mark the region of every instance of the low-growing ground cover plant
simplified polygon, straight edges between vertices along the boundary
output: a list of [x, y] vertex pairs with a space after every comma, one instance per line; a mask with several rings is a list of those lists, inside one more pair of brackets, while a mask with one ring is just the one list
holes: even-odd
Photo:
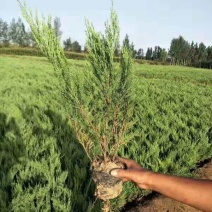
[[[76, 139], [71, 125], [67, 118], [67, 113], [63, 106], [63, 99], [60, 94], [58, 81], [51, 66], [45, 58], [16, 56], [5, 56], [0, 58], [0, 112], [0, 162], [1, 166], [0, 173], [0, 195], [1, 199], [0, 206], [6, 211], [10, 211], [10, 207], [17, 208], [13, 211], [20, 211], [19, 207], [23, 210], [28, 211], [42, 207], [50, 208], [51, 202], [44, 199], [53, 195], [51, 186], [54, 185], [64, 189], [64, 194], [67, 188], [71, 195], [70, 201], [62, 201], [58, 197], [58, 203], [71, 206], [66, 211], [92, 211], [101, 211], [102, 206], [100, 201], [95, 202], [94, 189], [90, 173], [90, 163], [83, 149]], [[137, 102], [138, 121], [133, 130], [138, 132], [133, 143], [124, 148], [119, 151], [120, 156], [134, 159], [144, 167], [161, 172], [184, 176], [191, 176], [190, 170], [195, 168], [196, 163], [207, 158], [211, 157], [211, 138], [210, 134], [212, 110], [211, 104], [212, 96], [212, 89], [211, 85], [212, 75], [207, 70], [183, 67], [159, 66], [153, 66], [133, 64], [132, 78], [135, 98]], [[111, 211], [118, 211], [125, 203], [147, 194], [143, 190], [139, 190], [130, 183], [125, 183], [121, 194], [118, 198], [111, 200]], [[54, 166], [57, 171], [58, 164], [51, 167], [42, 168], [44, 161], [49, 166], [50, 157], [52, 161], [56, 157], [62, 172], [67, 174], [65, 180], [58, 184], [59, 172], [51, 174]], [[71, 64], [71, 72], [77, 72], [83, 78], [86, 67], [86, 62], [73, 60], [67, 62]], [[32, 161], [40, 165], [41, 169], [38, 169], [31, 174], [33, 165]], [[56, 184], [51, 184], [46, 176], [54, 176]], [[56, 149], [50, 154], [44, 151], [52, 146]], [[39, 205], [33, 205], [35, 201], [39, 201]], [[39, 192], [43, 190], [47, 192]]]

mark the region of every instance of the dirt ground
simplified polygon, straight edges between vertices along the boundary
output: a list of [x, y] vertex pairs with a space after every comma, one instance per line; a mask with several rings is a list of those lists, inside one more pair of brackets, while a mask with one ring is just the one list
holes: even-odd
[[[189, 206], [183, 204], [161, 195], [154, 195], [153, 197], [148, 200], [146, 200], [142, 203], [139, 205], [133, 208], [126, 210], [126, 212], [200, 212], [200, 211]], [[196, 170], [197, 175], [198, 173], [199, 178], [206, 179], [211, 179], [212, 181], [212, 161], [209, 162], [202, 166], [203, 167]]]

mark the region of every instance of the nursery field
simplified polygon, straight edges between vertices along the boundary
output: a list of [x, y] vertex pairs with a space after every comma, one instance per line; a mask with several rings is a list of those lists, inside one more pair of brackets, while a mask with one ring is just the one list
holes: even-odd
[[[57, 78], [54, 75], [53, 68], [47, 59], [40, 57], [18, 56], [6, 56], [0, 55], [0, 207], [1, 211], [30, 211], [55, 211], [101, 211], [101, 202], [94, 197], [94, 187], [89, 169], [89, 161], [83, 149], [77, 141], [69, 121], [69, 116], [65, 112]], [[144, 167], [156, 171], [183, 176], [190, 176], [197, 163], [212, 156], [212, 71], [186, 67], [139, 64], [134, 63], [133, 68], [133, 94], [137, 103], [134, 109], [138, 120], [134, 127], [137, 136], [129, 143], [119, 150], [119, 155], [125, 157], [134, 159]], [[111, 209], [117, 212], [127, 203], [150, 192], [137, 189], [132, 183], [126, 183], [122, 195], [111, 201]], [[83, 78], [83, 71], [88, 68], [86, 61], [69, 60], [71, 71], [78, 73], [79, 78]]]

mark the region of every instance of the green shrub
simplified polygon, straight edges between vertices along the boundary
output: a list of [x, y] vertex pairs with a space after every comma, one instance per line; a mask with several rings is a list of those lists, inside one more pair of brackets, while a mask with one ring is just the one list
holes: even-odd
[[85, 60], [87, 56], [85, 55], [87, 54], [81, 53], [67, 52], [66, 50], [65, 54], [66, 58], [70, 59], [81, 60]]
[[135, 62], [139, 64], [144, 64], [144, 61], [140, 59], [134, 59], [134, 63]]
[[155, 61], [149, 61], [147, 62], [151, 65], [159, 65], [159, 62]]
[[[44, 55], [40, 49], [27, 47], [28, 48], [14, 47], [11, 47], [7, 48], [0, 48], [0, 54], [11, 55], [18, 55], [33, 56], [44, 57]], [[86, 55], [82, 53], [66, 52], [65, 53], [66, 57], [69, 59], [84, 60], [86, 59]]]
[[36, 56], [43, 57], [44, 56], [40, 50], [35, 48], [23, 48], [17, 47], [13, 48], [15, 47], [11, 47], [9, 48], [0, 48], [0, 54], [11, 55], [21, 55], [32, 56]]

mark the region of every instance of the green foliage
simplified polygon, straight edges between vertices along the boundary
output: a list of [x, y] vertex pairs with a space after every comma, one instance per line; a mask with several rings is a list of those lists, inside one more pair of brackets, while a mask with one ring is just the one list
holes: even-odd
[[[72, 200], [71, 191], [65, 184], [68, 175], [67, 171], [61, 171], [60, 153], [58, 149], [58, 145], [56, 143], [56, 139], [47, 134], [41, 133], [40, 135], [35, 131], [41, 130], [38, 125], [34, 125], [36, 122], [36, 118], [38, 114], [34, 113], [33, 110], [29, 111], [25, 110], [23, 116], [27, 116], [25, 120], [26, 120], [27, 125], [23, 127], [26, 133], [23, 136], [24, 141], [28, 141], [30, 135], [30, 143], [25, 145], [25, 149], [26, 153], [21, 163], [14, 167], [14, 177], [13, 188], [12, 192], [13, 196], [12, 205], [12, 211], [28, 211], [29, 209], [33, 211], [71, 211], [71, 202]], [[29, 119], [29, 113], [35, 118], [35, 120]]]
[[20, 158], [24, 156], [25, 151], [24, 146], [23, 139], [20, 132], [20, 129], [15, 119], [13, 118], [8, 119], [7, 115], [2, 112], [2, 108], [1, 107], [0, 120], [0, 165], [1, 169], [0, 170], [0, 207], [2, 211], [9, 211], [11, 210], [11, 206], [10, 201], [11, 203], [12, 187], [13, 179], [11, 176], [11, 168], [20, 162]]
[[147, 64], [143, 64], [141, 67], [139, 64], [135, 64], [134, 67], [135, 72], [137, 76], [147, 79], [154, 80], [162, 80], [162, 79], [171, 81], [172, 82], [181, 84], [186, 83], [184, 84], [191, 83], [191, 85], [195, 85], [210, 86], [212, 83], [212, 72], [207, 70], [194, 68], [193, 69], [188, 67], [174, 66], [161, 66], [157, 64], [151, 64], [151, 66], [150, 67], [148, 63]]

